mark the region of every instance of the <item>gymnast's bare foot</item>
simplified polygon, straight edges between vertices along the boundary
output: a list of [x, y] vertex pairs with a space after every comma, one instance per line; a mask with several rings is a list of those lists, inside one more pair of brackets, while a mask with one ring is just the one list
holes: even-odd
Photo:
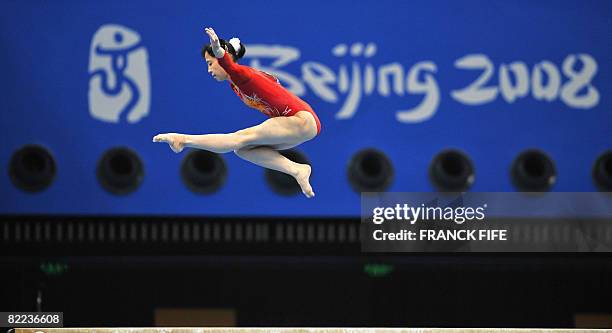
[[164, 142], [168, 143], [171, 149], [176, 153], [180, 153], [184, 149], [185, 145], [185, 135], [176, 133], [166, 133], [164, 134], [159, 134], [153, 137], [153, 142]]
[[298, 164], [297, 171], [296, 175], [294, 176], [300, 187], [302, 191], [307, 198], [311, 198], [315, 196], [315, 194], [309, 182], [309, 178], [311, 174], [311, 169], [310, 165], [306, 164]]

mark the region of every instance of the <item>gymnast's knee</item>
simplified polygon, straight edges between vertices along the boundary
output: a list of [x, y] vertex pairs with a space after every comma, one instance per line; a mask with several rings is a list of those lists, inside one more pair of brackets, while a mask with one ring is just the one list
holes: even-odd
[[249, 146], [253, 145], [257, 138], [255, 133], [252, 130], [248, 129], [243, 129], [245, 130], [240, 130], [233, 133], [234, 139], [236, 142], [237, 149], [234, 150], [236, 151]]
[[240, 148], [234, 150], [234, 153], [238, 156], [244, 159], [248, 153], [249, 151], [252, 147], [250, 146], [244, 146]]

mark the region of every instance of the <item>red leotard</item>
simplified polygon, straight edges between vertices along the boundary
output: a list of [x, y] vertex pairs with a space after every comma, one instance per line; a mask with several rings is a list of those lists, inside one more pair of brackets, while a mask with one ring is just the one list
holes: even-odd
[[301, 111], [306, 111], [312, 114], [316, 122], [317, 128], [317, 134], [320, 133], [321, 125], [317, 116], [308, 103], [307, 103], [284, 88], [276, 78], [268, 74], [250, 67], [238, 64], [234, 62], [226, 51], [224, 56], [218, 59], [220, 65], [228, 74], [231, 80], [230, 86], [246, 105], [256, 109], [270, 117], [287, 116], [292, 116]]

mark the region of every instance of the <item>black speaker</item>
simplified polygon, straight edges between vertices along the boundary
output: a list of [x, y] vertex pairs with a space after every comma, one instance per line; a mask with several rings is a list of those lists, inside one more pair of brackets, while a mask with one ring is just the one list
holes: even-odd
[[371, 148], [358, 151], [351, 159], [348, 166], [348, 178], [351, 185], [356, 192], [383, 192], [391, 185], [394, 176], [394, 172], [392, 164], [389, 158], [381, 151]]
[[530, 149], [521, 153], [514, 161], [511, 170], [511, 175], [513, 184], [518, 190], [528, 192], [542, 192], [549, 191], [556, 182], [556, 169], [554, 163], [550, 157], [540, 150]]
[[471, 160], [466, 154], [458, 150], [450, 149], [441, 152], [435, 156], [430, 165], [429, 170], [430, 179], [434, 185], [439, 191], [446, 192], [460, 192], [468, 190], [475, 180], [475, 169]]
[[181, 177], [184, 183], [192, 192], [202, 194], [208, 194], [216, 192], [222, 187], [226, 180], [227, 176], [227, 167], [223, 157], [215, 153], [203, 150], [193, 150], [184, 157], [181, 166]]
[[12, 157], [9, 164], [9, 176], [14, 185], [21, 190], [28, 192], [37, 192], [42, 191], [51, 185], [56, 175], [56, 164], [53, 156], [49, 150], [42, 146], [38, 145], [26, 145], [15, 152]]
[[102, 187], [110, 193], [117, 195], [126, 195], [136, 190], [140, 185], [144, 178], [144, 167], [140, 158], [136, 152], [126, 147], [116, 147], [108, 150], [103, 154], [98, 163], [97, 172], [97, 178]]

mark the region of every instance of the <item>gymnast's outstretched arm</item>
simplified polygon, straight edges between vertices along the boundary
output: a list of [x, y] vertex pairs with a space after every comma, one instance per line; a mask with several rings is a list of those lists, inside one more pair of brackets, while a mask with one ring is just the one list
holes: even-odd
[[233, 61], [231, 56], [225, 50], [220, 44], [220, 40], [212, 28], [206, 28], [205, 31], [209, 36], [212, 49], [215, 56], [218, 60], [220, 66], [226, 71], [230, 78], [233, 83], [238, 84], [246, 82], [251, 79], [252, 75], [252, 70], [250, 67], [241, 65]]

